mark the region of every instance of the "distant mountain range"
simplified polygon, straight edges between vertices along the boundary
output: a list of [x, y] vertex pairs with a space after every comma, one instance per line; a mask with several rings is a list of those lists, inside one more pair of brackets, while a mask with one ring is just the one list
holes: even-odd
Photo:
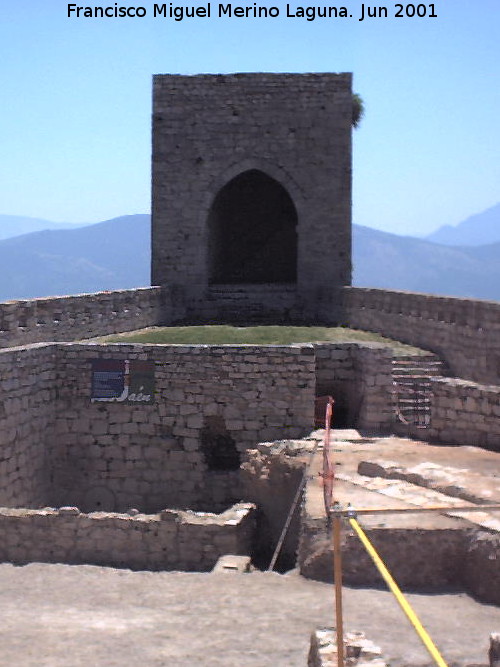
[[0, 300], [5, 300], [43, 296], [73, 294], [144, 286], [150, 284], [150, 215], [130, 215], [75, 229], [38, 231], [0, 241]]
[[[150, 284], [150, 215], [140, 214], [121, 217], [76, 229], [56, 229], [33, 232], [0, 241], [0, 300], [39, 297], [138, 287]], [[353, 285], [407, 290], [455, 296], [500, 300], [500, 229], [495, 243], [454, 247], [416, 238], [399, 236], [354, 224], [353, 235]]]
[[357, 286], [387, 288], [453, 296], [500, 300], [500, 242], [476, 247], [454, 247], [435, 243], [425, 240], [391, 234], [355, 225], [353, 231], [353, 284]]
[[426, 237], [426, 240], [446, 245], [457, 246], [477, 246], [494, 243], [500, 241], [500, 203], [482, 212], [472, 216], [455, 226], [445, 225]]
[[8, 215], [0, 215], [0, 240], [39, 231], [50, 229], [75, 229], [84, 226], [89, 223], [74, 224], [72, 223], [56, 223], [43, 219], [29, 217]]

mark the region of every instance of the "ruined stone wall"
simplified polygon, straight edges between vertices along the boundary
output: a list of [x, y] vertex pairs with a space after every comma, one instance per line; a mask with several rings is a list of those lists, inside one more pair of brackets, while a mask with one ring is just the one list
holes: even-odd
[[242, 467], [242, 482], [246, 499], [254, 503], [258, 507], [256, 540], [252, 557], [260, 567], [267, 568], [272, 558], [286, 524], [289, 519], [288, 528], [277, 557], [276, 566], [277, 570], [288, 570], [295, 567], [300, 531], [300, 510], [302, 503], [303, 488], [290, 520], [288, 516], [300, 487], [303, 482], [303, 478], [310, 455], [310, 451], [303, 441], [298, 441], [298, 445], [292, 441], [258, 443], [254, 449], [247, 450]]
[[40, 562], [78, 564], [82, 563], [145, 570], [186, 570], [207, 571], [212, 569], [219, 557], [227, 553], [245, 555], [250, 553], [254, 527], [254, 507], [250, 504], [239, 504], [218, 515], [168, 511], [153, 515], [131, 515], [105, 512], [82, 514], [75, 508], [33, 510], [0, 508], [0, 560], [20, 564], [36, 561]]
[[500, 303], [477, 300], [435, 296], [408, 292], [361, 288], [344, 288], [345, 322], [350, 327], [379, 332], [387, 336], [434, 352], [446, 362], [452, 375], [484, 384], [500, 384]]
[[[461, 582], [461, 571], [464, 564], [467, 546], [472, 531], [467, 529], [455, 530], [438, 529], [434, 530], [425, 530], [398, 528], [365, 528], [364, 531], [384, 561], [391, 573], [402, 588], [438, 588], [448, 585], [455, 586]], [[333, 581], [332, 561], [333, 557], [326, 520], [313, 519], [303, 514], [299, 551], [299, 566], [301, 572], [305, 577], [323, 581]], [[357, 536], [351, 531], [345, 530], [343, 537], [342, 553], [343, 569], [343, 581], [347, 584], [355, 586], [379, 586], [382, 580], [371, 559]]]
[[[6, 506], [76, 505], [85, 510], [103, 509], [124, 511], [131, 507], [150, 512], [166, 506], [219, 510], [241, 498], [241, 480], [237, 466], [243, 453], [260, 441], [303, 436], [312, 426], [316, 378], [318, 394], [332, 393], [337, 402], [334, 424], [339, 425], [339, 411], [344, 405], [352, 426], [379, 431], [395, 430], [415, 437], [453, 444], [469, 444], [499, 449], [499, 388], [446, 378], [434, 378], [430, 428], [413, 430], [397, 423], [393, 407], [390, 349], [382, 345], [358, 343], [285, 346], [159, 346], [52, 343], [0, 350], [0, 504]], [[91, 366], [94, 359], [151, 360], [155, 365], [156, 396], [153, 405], [91, 402]], [[231, 448], [237, 465], [214, 467], [205, 446], [208, 442], [215, 452], [220, 443]]]
[[[272, 179], [287, 192], [297, 213], [297, 303], [303, 317], [334, 320], [340, 301], [331, 291], [351, 282], [351, 131], [352, 109], [351, 74], [311, 74], [245, 73], [225, 75], [156, 75], [153, 84], [153, 134], [152, 215], [153, 245], [152, 272], [154, 284], [167, 285], [172, 289], [174, 301], [187, 307], [186, 316], [191, 317], [199, 313], [207, 297], [211, 259], [209, 219], [216, 196], [233, 178], [254, 170]], [[272, 233], [274, 220], [269, 220], [268, 229]]]
[[0, 302], [0, 347], [10, 347], [49, 341], [70, 341], [128, 331], [171, 321], [175, 314], [170, 307], [168, 290], [157, 287], [148, 287], [136, 289], [111, 291], [89, 294]]
[[[254, 346], [106, 345], [64, 344], [59, 347], [57, 420], [52, 451], [55, 470], [54, 505], [76, 505], [86, 510], [102, 509], [123, 511], [132, 506], [148, 512], [164, 507], [219, 509], [240, 498], [239, 473], [237, 469], [222, 469], [212, 466], [202, 446], [202, 433], [215, 429], [215, 441], [220, 436], [240, 453], [261, 440], [304, 435], [311, 427], [314, 407], [314, 355], [311, 346]], [[153, 404], [127, 404], [90, 401], [91, 361], [97, 359], [152, 360], [155, 365], [155, 400]]]
[[55, 425], [57, 390], [56, 385], [56, 351], [54, 346], [34, 345], [27, 348], [13, 348], [0, 351], [0, 506], [26, 506], [31, 507], [43, 504], [48, 496], [51, 482], [50, 453], [53, 442], [51, 435]]

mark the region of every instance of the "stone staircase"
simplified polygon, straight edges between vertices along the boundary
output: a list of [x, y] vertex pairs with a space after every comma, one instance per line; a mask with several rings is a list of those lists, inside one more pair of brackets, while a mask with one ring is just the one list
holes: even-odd
[[443, 363], [436, 355], [430, 353], [425, 355], [399, 355], [394, 357], [392, 363], [392, 375], [395, 392], [395, 409], [400, 422], [419, 428], [425, 428], [430, 425], [432, 392], [431, 378], [445, 375], [445, 367]]

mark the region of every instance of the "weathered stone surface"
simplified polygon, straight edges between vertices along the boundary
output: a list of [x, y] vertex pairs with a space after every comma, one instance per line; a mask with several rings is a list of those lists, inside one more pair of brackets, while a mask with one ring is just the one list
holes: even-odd
[[[352, 666], [361, 667], [365, 665], [371, 667], [387, 667], [387, 663], [383, 659], [381, 649], [365, 637], [364, 632], [345, 632], [344, 637], [344, 664], [348, 667]], [[318, 628], [311, 636], [307, 667], [336, 667], [338, 663], [337, 652], [337, 641], [335, 629], [327, 628]]]
[[498, 359], [500, 352], [500, 304], [496, 302], [455, 298], [380, 289], [346, 287], [343, 291], [346, 323], [351, 327], [377, 332], [415, 346], [434, 352], [447, 363], [452, 375], [483, 384], [498, 385], [500, 380], [498, 365], [494, 360]]
[[[314, 406], [314, 358], [311, 346], [164, 346], [75, 344], [61, 343], [0, 350], [0, 447], [0, 505], [34, 507], [49, 504], [57, 506], [75, 505], [88, 512], [97, 509], [126, 512], [132, 506], [143, 512], [155, 512], [167, 507], [221, 510], [241, 498], [238, 464], [246, 449], [262, 439], [303, 436], [312, 426]], [[91, 402], [92, 360], [109, 359], [150, 360], [155, 362], [155, 402], [143, 405]], [[226, 438], [234, 449], [232, 465], [212, 465], [202, 442], [210, 419], [218, 420], [218, 431], [212, 433], [214, 452], [220, 445], [218, 437]], [[251, 406], [245, 396], [253, 392], [255, 396]], [[206, 415], [205, 406], [216, 414]]]
[[[187, 317], [201, 321], [234, 319], [244, 321], [262, 318], [335, 321], [340, 317], [338, 290], [350, 282], [351, 206], [351, 125], [352, 107], [351, 74], [308, 74], [246, 73], [234, 75], [156, 75], [153, 86], [153, 282], [171, 287], [175, 303]], [[228, 284], [213, 270], [222, 268], [215, 252], [222, 241], [214, 227], [214, 203], [223, 188], [244, 174], [262, 175], [287, 193], [296, 212], [296, 276], [241, 281], [252, 284]], [[286, 254], [284, 248], [289, 242], [286, 229], [280, 227], [278, 235], [269, 234], [261, 254], [268, 258], [267, 266], [278, 265]], [[248, 247], [241, 251], [241, 262], [248, 261]], [[276, 221], [274, 215], [266, 226], [271, 232]]]
[[358, 466], [358, 474], [370, 477], [379, 477], [385, 479], [392, 479], [403, 480], [422, 487], [433, 490], [450, 497], [463, 499], [469, 503], [483, 504], [492, 502], [492, 498], [500, 497], [500, 483], [494, 472], [491, 476], [476, 473], [466, 468], [459, 468], [449, 465], [445, 466], [427, 461], [412, 465], [386, 460], [377, 456], [377, 461], [361, 461]]
[[[307, 460], [314, 443], [307, 441], [296, 443], [292, 441], [279, 441], [274, 443], [259, 443], [256, 450], [249, 450], [242, 465], [242, 480], [244, 496], [259, 507], [257, 539], [255, 546], [255, 556], [259, 564], [267, 567], [280, 538], [289, 514], [292, 510], [293, 501], [302, 482]], [[285, 539], [282, 545], [277, 563], [280, 568], [292, 568], [295, 564], [300, 528], [300, 509], [302, 497], [293, 512]]]
[[227, 554], [220, 557], [213, 569], [213, 573], [234, 574], [248, 573], [252, 570], [251, 561], [249, 556], [236, 555], [232, 554]]
[[89, 514], [75, 513], [73, 508], [53, 510], [0, 509], [0, 529], [2, 536], [0, 547], [0, 560], [21, 564], [33, 561], [59, 563], [84, 563], [136, 569], [167, 570], [172, 569], [210, 571], [220, 556], [229, 552], [236, 555], [247, 556], [251, 553], [255, 524], [255, 506], [250, 503], [240, 503], [220, 514], [171, 511], [175, 521], [164, 521], [164, 515], [135, 515], [99, 512]]
[[158, 287], [146, 287], [128, 290], [120, 290], [90, 294], [22, 300], [0, 303], [0, 347], [10, 347], [48, 341], [71, 341], [76, 339], [107, 335], [154, 325], [172, 317], [168, 289]]
[[496, 604], [500, 604], [500, 578], [499, 574], [500, 560], [500, 534], [477, 530], [473, 532], [467, 548], [463, 571], [463, 578], [466, 585], [479, 599]]

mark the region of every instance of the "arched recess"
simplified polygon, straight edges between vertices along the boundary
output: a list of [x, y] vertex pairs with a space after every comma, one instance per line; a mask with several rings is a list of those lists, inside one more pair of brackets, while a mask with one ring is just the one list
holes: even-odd
[[209, 280], [210, 284], [237, 283], [295, 283], [297, 278], [297, 212], [294, 204], [286, 189], [276, 180], [259, 169], [250, 169], [234, 177], [220, 189], [213, 202], [208, 215], [209, 243]]

